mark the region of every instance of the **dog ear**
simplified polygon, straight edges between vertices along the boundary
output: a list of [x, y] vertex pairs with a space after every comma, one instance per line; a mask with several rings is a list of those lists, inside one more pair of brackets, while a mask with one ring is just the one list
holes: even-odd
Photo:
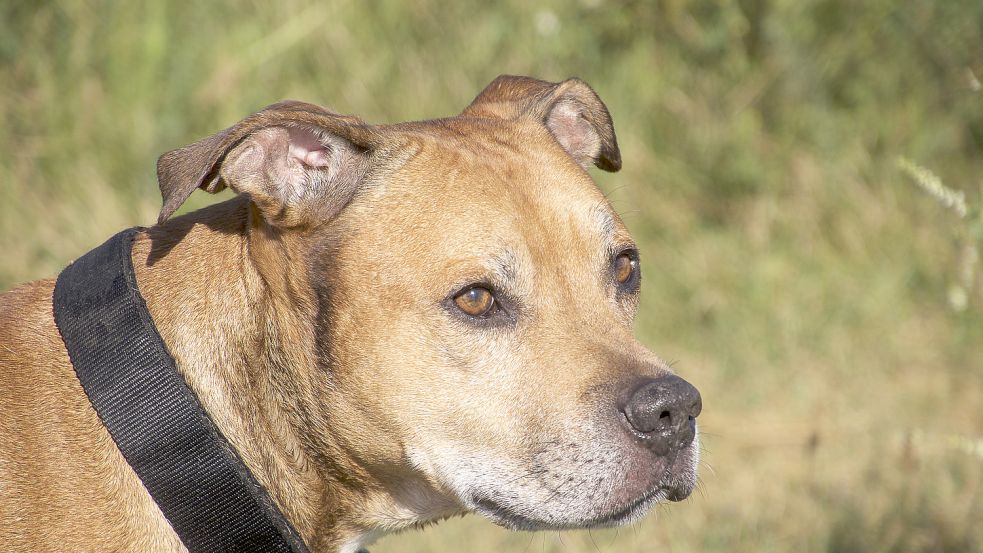
[[166, 221], [198, 187], [215, 194], [228, 186], [238, 193], [248, 195], [270, 224], [287, 227], [309, 222], [314, 212], [329, 217], [341, 209], [354, 195], [358, 182], [365, 172], [369, 152], [380, 143], [375, 129], [355, 117], [339, 115], [315, 105], [293, 101], [285, 101], [267, 107], [223, 131], [187, 146], [163, 154], [157, 161], [157, 172], [163, 203], [158, 222]]
[[503, 75], [497, 78], [481, 92], [465, 110], [462, 115], [480, 117], [495, 117], [505, 119], [515, 119], [525, 116], [531, 116], [543, 122], [560, 145], [585, 169], [592, 164], [605, 171], [618, 171], [621, 167], [621, 158], [611, 117], [605, 105], [591, 87], [580, 79], [572, 78], [559, 83], [553, 83], [520, 76]]

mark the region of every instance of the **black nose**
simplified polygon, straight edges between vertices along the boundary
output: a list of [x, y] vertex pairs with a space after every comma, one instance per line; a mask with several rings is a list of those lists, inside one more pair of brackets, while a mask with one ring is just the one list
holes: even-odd
[[646, 381], [633, 392], [624, 407], [623, 412], [629, 424], [639, 438], [658, 455], [665, 455], [672, 450], [679, 450], [689, 445], [693, 441], [695, 434], [695, 418], [701, 413], [702, 401], [699, 391], [688, 382], [675, 375], [668, 375]]

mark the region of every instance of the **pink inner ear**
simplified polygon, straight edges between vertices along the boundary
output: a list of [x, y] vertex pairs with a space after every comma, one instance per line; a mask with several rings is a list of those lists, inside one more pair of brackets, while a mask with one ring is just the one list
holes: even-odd
[[329, 166], [330, 161], [330, 151], [328, 147], [322, 144], [314, 132], [308, 129], [300, 127], [289, 127], [288, 130], [290, 138], [289, 155], [309, 167], [317, 168]]
[[548, 127], [561, 146], [581, 165], [586, 169], [591, 165], [600, 153], [601, 145], [600, 139], [595, 129], [583, 116], [581, 107], [569, 101], [561, 101], [550, 111], [546, 122]]

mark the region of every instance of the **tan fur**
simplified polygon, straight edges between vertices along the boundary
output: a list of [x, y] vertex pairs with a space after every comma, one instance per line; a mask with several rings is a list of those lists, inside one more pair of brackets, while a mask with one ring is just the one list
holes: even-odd
[[[695, 444], [676, 461], [658, 460], [617, 429], [613, 406], [615, 392], [634, 380], [668, 373], [666, 366], [633, 339], [630, 328], [638, 298], [614, 293], [607, 269], [611, 252], [632, 245], [629, 234], [583, 169], [590, 161], [610, 171], [621, 165], [607, 109], [584, 82], [573, 80], [558, 85], [506, 76], [493, 83], [461, 117], [377, 128], [304, 104], [280, 104], [223, 133], [161, 157], [162, 221], [198, 186], [213, 191], [227, 184], [245, 195], [150, 228], [134, 243], [133, 256], [141, 293], [177, 365], [217, 424], [314, 551], [351, 551], [368, 538], [478, 509], [485, 494], [546, 527], [594, 526], [653, 487], [659, 474], [686, 488], [693, 476], [672, 464], [695, 463]], [[52, 279], [21, 286], [0, 297], [0, 538], [6, 549], [38, 551], [182, 551], [182, 546], [104, 429], [77, 381], [51, 314]], [[314, 125], [332, 157], [332, 173], [313, 175], [331, 197], [281, 199], [275, 186], [261, 202], [256, 193], [282, 177], [235, 169], [263, 128]], [[462, 320], [445, 301], [456, 287], [503, 277], [520, 304], [513, 324], [485, 329]], [[501, 265], [512, 268], [510, 275], [491, 275]]]

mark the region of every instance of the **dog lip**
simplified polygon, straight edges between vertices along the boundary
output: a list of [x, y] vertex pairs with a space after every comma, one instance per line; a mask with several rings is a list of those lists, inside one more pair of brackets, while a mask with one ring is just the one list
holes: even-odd
[[588, 526], [607, 526], [617, 524], [631, 518], [637, 511], [645, 509], [653, 503], [657, 502], [666, 497], [667, 490], [660, 484], [626, 506], [615, 512], [588, 522]]
[[649, 490], [640, 497], [633, 500], [627, 505], [611, 513], [604, 514], [590, 519], [568, 523], [554, 523], [516, 513], [507, 507], [488, 497], [472, 497], [472, 502], [475, 506], [477, 511], [498, 524], [514, 530], [524, 530], [529, 531], [595, 528], [615, 525], [629, 519], [640, 510], [646, 509], [650, 505], [668, 497], [670, 491], [661, 483]]
[[513, 512], [503, 505], [487, 497], [471, 497], [476, 511], [490, 519], [495, 523], [513, 530], [524, 530], [529, 531], [544, 530], [552, 528], [554, 526], [544, 521], [524, 516]]

